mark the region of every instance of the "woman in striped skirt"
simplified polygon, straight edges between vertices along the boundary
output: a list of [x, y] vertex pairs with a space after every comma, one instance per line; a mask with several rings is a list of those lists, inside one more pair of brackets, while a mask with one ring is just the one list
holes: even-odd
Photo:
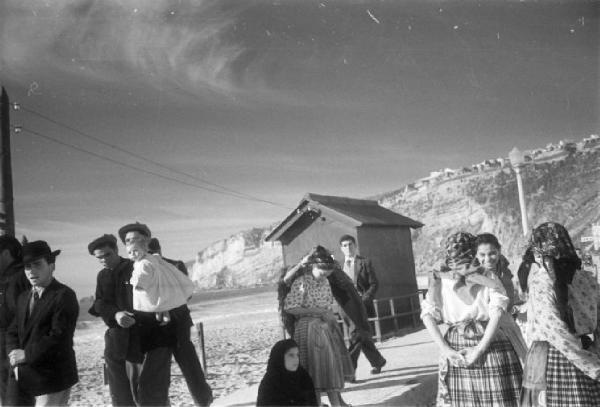
[[[532, 342], [526, 359], [521, 400], [521, 406], [600, 406], [600, 371], [598, 315], [599, 292], [596, 278], [581, 268], [581, 261], [577, 256], [568, 232], [561, 224], [548, 222], [537, 227], [532, 233], [530, 244], [535, 260], [531, 265], [524, 290], [528, 290], [528, 308], [527, 337]], [[590, 334], [594, 334], [595, 342], [591, 340]]]
[[[510, 407], [518, 405], [522, 374], [522, 368], [515, 350], [504, 334], [498, 329], [501, 316], [506, 310], [508, 298], [498, 277], [492, 271], [471, 265], [475, 256], [475, 237], [469, 233], [459, 232], [450, 236], [446, 242], [446, 258], [443, 264], [431, 273], [428, 294], [421, 306], [422, 310], [421, 317], [430, 334], [441, 350], [438, 385], [437, 406], [453, 406]], [[448, 325], [448, 329], [443, 336], [438, 326], [440, 322]]]
[[322, 392], [326, 392], [332, 406], [343, 406], [347, 405], [341, 397], [341, 391], [344, 387], [344, 382], [353, 378], [354, 371], [350, 357], [344, 343], [342, 334], [332, 310], [333, 302], [333, 296], [327, 277], [337, 266], [330, 253], [319, 245], [296, 266], [289, 271], [284, 278], [284, 282], [291, 288], [283, 300], [283, 311], [294, 316], [293, 338], [298, 343], [299, 349], [300, 364], [308, 371], [313, 381], [318, 401]]

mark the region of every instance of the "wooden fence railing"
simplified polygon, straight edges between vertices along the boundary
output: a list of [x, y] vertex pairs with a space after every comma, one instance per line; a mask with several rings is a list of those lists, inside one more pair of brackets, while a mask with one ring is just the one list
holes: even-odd
[[[420, 311], [420, 303], [427, 293], [427, 289], [420, 289], [413, 293], [399, 296], [380, 298], [373, 301], [374, 310], [375, 316], [368, 318], [369, 323], [373, 326], [375, 335], [373, 337], [377, 342], [390, 337], [399, 335], [407, 331], [413, 330], [422, 325], [419, 317]], [[344, 322], [342, 318], [338, 316], [338, 322], [343, 331], [344, 339], [347, 345], [349, 344], [350, 335], [349, 328]], [[398, 303], [408, 300], [409, 310], [402, 312], [398, 312]], [[386, 321], [392, 321], [393, 330], [383, 333], [382, 323]], [[401, 325], [399, 319], [410, 317], [410, 325], [403, 324]], [[282, 334], [283, 338], [287, 338], [287, 333], [282, 325]]]

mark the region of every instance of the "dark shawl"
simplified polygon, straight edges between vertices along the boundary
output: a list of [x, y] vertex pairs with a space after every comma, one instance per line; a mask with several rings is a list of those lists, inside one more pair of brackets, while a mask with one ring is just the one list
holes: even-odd
[[317, 406], [316, 394], [312, 380], [306, 370], [300, 365], [294, 373], [285, 369], [284, 360], [284, 356], [287, 351], [298, 346], [294, 340], [290, 339], [278, 341], [272, 348], [269, 358], [266, 372], [259, 386], [256, 406]]

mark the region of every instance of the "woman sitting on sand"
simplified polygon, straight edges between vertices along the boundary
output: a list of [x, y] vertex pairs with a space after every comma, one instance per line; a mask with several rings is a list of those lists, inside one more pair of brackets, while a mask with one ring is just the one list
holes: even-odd
[[[581, 261], [577, 256], [568, 232], [562, 225], [555, 223], [544, 223], [533, 231], [530, 242], [534, 257], [524, 289], [528, 290], [528, 307], [527, 338], [532, 341], [525, 363], [521, 406], [600, 406], [600, 363], [598, 337], [600, 333], [598, 326], [599, 300], [598, 285], [593, 276], [581, 269]], [[595, 342], [591, 341], [590, 334], [594, 334]]]
[[289, 291], [282, 299], [282, 312], [294, 316], [293, 337], [299, 346], [300, 365], [308, 371], [314, 383], [317, 401], [320, 401], [320, 392], [326, 392], [332, 406], [342, 406], [346, 405], [341, 396], [340, 392], [344, 387], [345, 379], [353, 379], [354, 370], [335, 316], [332, 311], [333, 297], [327, 277], [338, 266], [328, 251], [321, 246], [317, 246], [284, 276], [283, 282], [289, 287]]
[[[427, 296], [421, 305], [422, 309], [421, 317], [427, 329], [441, 351], [438, 385], [437, 406], [498, 406], [517, 406], [522, 376], [521, 364], [510, 342], [498, 329], [501, 316], [506, 310], [508, 298], [500, 281], [494, 273], [471, 265], [475, 255], [475, 237], [468, 233], [459, 232], [450, 236], [446, 242], [446, 260], [438, 269], [432, 272]], [[446, 323], [449, 327], [444, 337], [438, 327], [438, 323]]]
[[299, 348], [295, 341], [291, 339], [286, 339], [276, 343], [271, 350], [267, 366], [267, 370], [259, 386], [256, 407], [267, 406], [318, 406], [314, 385], [311, 378], [307, 371], [299, 364]]

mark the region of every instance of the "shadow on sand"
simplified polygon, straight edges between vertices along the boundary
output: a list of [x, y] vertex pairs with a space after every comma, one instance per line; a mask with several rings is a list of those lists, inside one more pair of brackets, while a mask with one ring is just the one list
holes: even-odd
[[424, 407], [435, 405], [435, 401], [437, 390], [437, 366], [430, 372], [422, 372], [423, 374], [400, 380], [384, 380], [376, 382], [368, 383], [348, 389], [344, 393], [361, 390], [372, 390], [381, 389], [393, 386], [406, 386], [418, 384], [412, 388], [405, 391], [401, 394], [379, 402], [374, 404], [354, 404], [355, 407], [396, 406]]

